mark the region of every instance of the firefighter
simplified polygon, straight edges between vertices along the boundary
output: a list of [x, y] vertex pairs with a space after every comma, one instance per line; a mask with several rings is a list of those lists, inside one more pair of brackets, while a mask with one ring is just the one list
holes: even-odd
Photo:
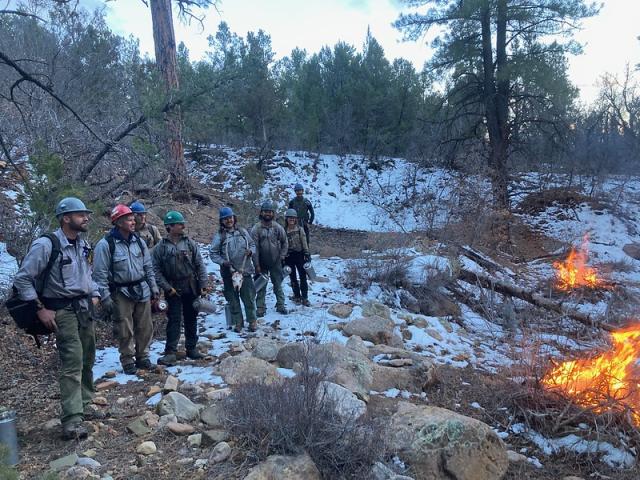
[[288, 208], [296, 210], [298, 217], [298, 223], [304, 230], [307, 242], [309, 246], [309, 225], [313, 224], [315, 217], [315, 213], [312, 204], [308, 199], [304, 197], [304, 188], [302, 184], [298, 183], [294, 186], [295, 197], [289, 201]]
[[298, 224], [298, 219], [297, 212], [293, 209], [287, 209], [285, 216], [287, 224], [286, 231], [288, 243], [288, 252], [284, 263], [291, 268], [290, 279], [294, 296], [293, 301], [301, 304], [305, 306], [311, 306], [308, 297], [308, 284], [306, 271], [304, 267], [305, 263], [310, 262], [310, 253], [308, 247], [304, 230]]
[[161, 241], [162, 237], [160, 230], [155, 226], [147, 223], [147, 211], [144, 205], [140, 201], [135, 201], [131, 203], [129, 207], [134, 214], [136, 224], [135, 233], [146, 243], [148, 248], [151, 249]]

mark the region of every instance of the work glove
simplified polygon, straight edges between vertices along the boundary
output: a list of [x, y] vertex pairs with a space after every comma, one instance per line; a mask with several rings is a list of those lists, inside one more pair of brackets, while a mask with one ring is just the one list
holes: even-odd
[[160, 296], [160, 294], [159, 290], [156, 289], [152, 291], [151, 295], [151, 299], [154, 301], [158, 300]]
[[108, 315], [114, 314], [113, 313], [115, 309], [115, 305], [113, 300], [110, 296], [105, 299], [101, 299], [101, 306], [104, 312]]
[[171, 289], [165, 292], [165, 296], [168, 297], [172, 297], [177, 295], [177, 291], [172, 287]]
[[203, 287], [202, 289], [201, 287], [200, 295], [203, 297], [205, 297], [210, 291], [211, 290], [207, 287]]
[[246, 249], [245, 254], [247, 257], [251, 257], [252, 255], [252, 251], [250, 249]]

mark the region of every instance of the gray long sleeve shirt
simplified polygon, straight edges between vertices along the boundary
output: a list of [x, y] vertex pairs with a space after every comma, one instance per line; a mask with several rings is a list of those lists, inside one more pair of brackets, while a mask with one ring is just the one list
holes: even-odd
[[112, 258], [107, 238], [100, 239], [95, 248], [93, 271], [93, 278], [97, 284], [103, 300], [111, 295], [109, 285], [136, 282], [142, 279], [142, 283], [132, 288], [139, 295], [133, 296], [127, 287], [116, 287], [117, 291], [134, 300], [143, 302], [149, 300], [151, 293], [156, 294], [158, 293], [153, 266], [150, 253], [144, 241], [137, 242], [135, 234], [131, 234], [128, 241], [114, 236], [115, 248]]
[[[62, 230], [59, 229], [52, 233], [60, 240], [60, 254], [52, 266], [46, 285], [40, 296], [46, 298], [69, 298], [82, 296], [95, 297], [100, 297], [98, 287], [91, 277], [91, 267], [88, 261], [88, 255], [91, 249], [89, 244], [83, 239], [78, 237], [75, 244], [69, 242]], [[51, 255], [53, 247], [51, 241], [47, 238], [41, 237], [34, 241], [15, 277], [14, 285], [18, 292], [19, 298], [26, 301], [36, 300], [38, 296], [35, 286], [36, 279], [45, 269]]]
[[156, 281], [160, 288], [166, 291], [172, 288], [177, 288], [176, 282], [183, 283], [190, 278], [194, 278], [200, 288], [206, 287], [208, 281], [206, 268], [197, 243], [185, 236], [183, 236], [175, 245], [168, 237], [162, 240], [156, 245], [152, 251], [152, 258]]
[[251, 230], [251, 234], [256, 244], [257, 248], [259, 264], [263, 268], [268, 269], [283, 261], [288, 252], [288, 244], [287, 235], [283, 227], [274, 221], [267, 224], [260, 222], [256, 223]]
[[[249, 275], [255, 273], [254, 262], [256, 262], [257, 255], [255, 242], [251, 236], [245, 229], [239, 228], [235, 228], [232, 230], [224, 230], [223, 233], [219, 232], [215, 235], [211, 246], [210, 257], [213, 262], [222, 266], [225, 261], [229, 261], [234, 269], [241, 272], [245, 275]], [[252, 256], [245, 259], [245, 253], [248, 248], [252, 252]]]

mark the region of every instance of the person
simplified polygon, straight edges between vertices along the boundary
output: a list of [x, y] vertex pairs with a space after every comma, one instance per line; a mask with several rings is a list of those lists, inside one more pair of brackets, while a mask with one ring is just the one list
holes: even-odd
[[166, 337], [164, 355], [158, 360], [158, 364], [165, 365], [174, 365], [176, 361], [176, 355], [180, 333], [182, 319], [184, 319], [185, 343], [187, 358], [198, 360], [205, 357], [195, 348], [198, 342], [197, 325], [197, 312], [192, 305], [199, 295], [205, 296], [208, 292], [207, 284], [208, 280], [206, 268], [197, 243], [184, 234], [186, 220], [179, 211], [169, 211], [164, 217], [163, 222], [168, 235], [157, 244], [152, 252], [152, 258], [157, 285], [165, 292], [165, 297], [168, 303]]
[[[25, 301], [32, 301], [37, 305], [37, 317], [50, 330], [56, 332], [56, 344], [61, 364], [59, 375], [62, 433], [66, 440], [88, 437], [88, 430], [82, 423], [93, 396], [93, 369], [96, 348], [94, 323], [89, 313], [89, 299], [96, 307], [100, 297], [98, 287], [92, 279], [89, 261], [91, 247], [81, 234], [87, 232], [91, 212], [78, 197], [66, 197], [57, 204], [55, 212], [60, 227], [48, 238], [44, 236], [34, 241], [17, 272], [14, 283], [18, 296]], [[47, 278], [39, 278], [44, 271], [54, 250], [54, 235], [59, 243], [58, 253]], [[42, 280], [40, 298], [35, 287], [37, 280]]]
[[135, 232], [139, 238], [141, 238], [147, 245], [150, 250], [161, 241], [162, 237], [159, 229], [155, 225], [147, 224], [147, 211], [144, 205], [140, 201], [135, 201], [131, 203], [129, 207], [134, 214], [136, 227], [135, 228]]
[[310, 243], [309, 225], [313, 224], [315, 217], [315, 213], [312, 204], [308, 199], [304, 197], [304, 188], [302, 184], [298, 183], [294, 186], [295, 197], [289, 201], [288, 208], [296, 210], [298, 217], [299, 224], [304, 230], [307, 242], [308, 246]]
[[124, 373], [130, 375], [136, 374], [138, 368], [148, 370], [153, 368], [149, 358], [149, 349], [153, 333], [150, 300], [158, 298], [159, 292], [155, 279], [152, 261], [147, 245], [135, 233], [135, 218], [130, 208], [122, 204], [117, 204], [111, 212], [111, 222], [115, 227], [95, 246], [93, 277], [99, 288], [104, 309], [116, 322], [118, 334], [120, 358]]
[[[286, 231], [288, 243], [288, 252], [285, 258], [285, 264], [291, 268], [290, 277], [290, 281], [294, 295], [293, 302], [300, 303], [305, 306], [311, 306], [308, 297], [308, 288], [307, 275], [303, 265], [310, 261], [310, 254], [303, 229], [298, 224], [298, 218], [296, 210], [292, 209], [288, 209], [285, 214], [285, 218], [287, 223]], [[297, 276], [299, 276], [299, 283]]]
[[[256, 262], [256, 246], [250, 234], [243, 228], [237, 227], [237, 219], [230, 207], [222, 207], [219, 212], [220, 227], [213, 239], [210, 252], [210, 259], [219, 265], [224, 287], [224, 295], [229, 305], [235, 332], [240, 333], [243, 327], [243, 318], [240, 303], [242, 299], [250, 331], [256, 331], [257, 327], [255, 300], [256, 295], [253, 280]], [[233, 273], [241, 274], [241, 283], [237, 289], [234, 287]]]
[[[262, 203], [259, 217], [260, 221], [251, 228], [251, 235], [256, 245], [259, 269], [258, 273], [263, 273], [270, 276], [276, 298], [276, 311], [283, 314], [287, 314], [284, 293], [282, 288], [284, 259], [288, 252], [287, 234], [281, 225], [274, 221], [274, 212], [275, 208], [273, 202], [268, 200]], [[266, 313], [266, 287], [258, 291], [256, 300], [257, 316], [262, 318]]]

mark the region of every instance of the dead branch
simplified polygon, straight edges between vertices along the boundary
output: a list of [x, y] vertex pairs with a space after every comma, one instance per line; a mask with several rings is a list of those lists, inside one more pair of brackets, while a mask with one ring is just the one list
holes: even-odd
[[597, 321], [588, 315], [569, 309], [560, 301], [555, 301], [544, 297], [540, 295], [526, 290], [520, 287], [497, 280], [486, 276], [482, 274], [463, 269], [460, 269], [457, 278], [467, 283], [487, 289], [491, 289], [499, 293], [521, 299], [536, 306], [565, 315], [586, 325], [600, 328], [607, 331], [613, 331], [617, 328], [609, 324]]

